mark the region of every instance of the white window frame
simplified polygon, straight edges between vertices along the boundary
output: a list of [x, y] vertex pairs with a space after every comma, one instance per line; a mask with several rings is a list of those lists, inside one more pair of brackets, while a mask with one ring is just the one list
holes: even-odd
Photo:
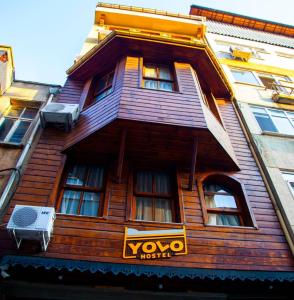
[[[231, 54], [230, 49], [230, 47], [240, 47], [247, 48], [251, 51], [252, 55], [253, 58], [263, 60], [262, 55], [261, 57], [260, 53], [265, 53], [265, 54], [269, 53], [263, 48], [260, 48], [252, 46], [241, 44], [230, 42], [218, 40], [215, 40], [215, 43], [217, 47], [217, 52], [220, 52], [227, 53]], [[229, 50], [227, 50], [222, 47], [226, 47], [227, 45], [228, 49]], [[232, 58], [233, 60], [233, 55]]]
[[[12, 127], [11, 127], [3, 141], [0, 141], [0, 143], [6, 143], [17, 144], [21, 144], [27, 135], [30, 130], [30, 128], [35, 118], [31, 119], [22, 117], [22, 116], [27, 108], [30, 109], [34, 109], [39, 110], [37, 109], [39, 108], [26, 106], [10, 105], [5, 112], [0, 118], [0, 127], [5, 120], [6, 119], [10, 119], [14, 120], [14, 123]], [[22, 138], [22, 140], [18, 143], [11, 142], [9, 141], [12, 136], [15, 132], [19, 125], [22, 121], [26, 122], [30, 122], [30, 124], [26, 132]], [[22, 111], [20, 115], [16, 117], [10, 116], [8, 116], [9, 111], [15, 108], [22, 108]]]
[[238, 83], [248, 85], [252, 85], [259, 86], [265, 88], [266, 88], [259, 77], [259, 75], [262, 76], [266, 77], [267, 76], [270, 78], [274, 79], [274, 80], [276, 84], [280, 84], [282, 83], [278, 80], [281, 80], [280, 77], [284, 77], [286, 79], [285, 82], [293, 83], [293, 82], [290, 77], [289, 77], [286, 75], [281, 75], [266, 73], [250, 70], [246, 69], [236, 68], [230, 68], [230, 71], [237, 71], [248, 72], [252, 73], [255, 78], [259, 84], [258, 85], [252, 84], [254, 83], [249, 83], [238, 81], [235, 78], [232, 72], [231, 73], [233, 77], [235, 83]]
[[[259, 108], [264, 109], [271, 120], [277, 129], [279, 131], [275, 132], [271, 131], [266, 131], [262, 130], [262, 129], [259, 124], [256, 118], [252, 109], [251, 110], [253, 116], [255, 120], [261, 131], [262, 132], [272, 132], [278, 134], [286, 134], [281, 132], [280, 132], [278, 127], [275, 121], [272, 117], [270, 110], [276, 110], [280, 112], [283, 112], [285, 116], [288, 120], [292, 126], [294, 131], [294, 122], [288, 114], [289, 113], [294, 113], [294, 111], [288, 111], [282, 110], [280, 109], [263, 107], [263, 106], [250, 105], [251, 108]], [[288, 135], [293, 136], [294, 134], [291, 133]]]
[[294, 173], [288, 172], [282, 172], [283, 179], [284, 179], [287, 184], [289, 189], [290, 189], [292, 195], [294, 198], [294, 190], [292, 186], [291, 185], [292, 182], [294, 185]]

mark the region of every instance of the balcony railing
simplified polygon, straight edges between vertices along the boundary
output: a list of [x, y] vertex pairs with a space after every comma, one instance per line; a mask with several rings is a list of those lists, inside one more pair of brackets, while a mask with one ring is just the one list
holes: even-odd
[[273, 100], [279, 103], [290, 104], [294, 104], [294, 84], [289, 82], [287, 82], [287, 85], [274, 83], [272, 84], [272, 88], [270, 88], [274, 91], [272, 97]]

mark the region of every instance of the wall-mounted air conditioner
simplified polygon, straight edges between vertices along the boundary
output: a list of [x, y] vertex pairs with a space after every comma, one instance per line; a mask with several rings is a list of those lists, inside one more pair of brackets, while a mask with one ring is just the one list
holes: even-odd
[[8, 230], [14, 238], [16, 242], [18, 249], [23, 239], [30, 240], [37, 240], [41, 242], [42, 251], [46, 251], [48, 245], [53, 231], [53, 225], [55, 218], [55, 209], [52, 207], [24, 206], [26, 205], [16, 205], [13, 211], [7, 226]]
[[243, 59], [241, 60], [248, 61], [252, 56], [252, 52], [250, 48], [238, 46], [231, 46], [230, 49], [231, 53], [234, 58]]
[[64, 126], [67, 130], [71, 129], [74, 122], [78, 119], [80, 111], [79, 106], [78, 104], [58, 103], [49, 103], [42, 108], [40, 112], [40, 116], [41, 122], [42, 127], [45, 128], [48, 123], [51, 124], [64, 125]]

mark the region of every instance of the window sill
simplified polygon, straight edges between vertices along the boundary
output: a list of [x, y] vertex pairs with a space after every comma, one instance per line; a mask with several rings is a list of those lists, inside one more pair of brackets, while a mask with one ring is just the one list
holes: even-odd
[[149, 221], [145, 220], [128, 220], [128, 222], [135, 224], [141, 224], [141, 223], [145, 225], [147, 224], [154, 225], [158, 225], [163, 227], [167, 227], [170, 228], [172, 226], [179, 226], [179, 228], [183, 226], [184, 225], [185, 225], [184, 223], [168, 222]]
[[245, 230], [243, 229], [253, 230], [257, 230], [258, 228], [259, 227], [249, 226], [235, 226], [221, 225], [217, 225], [203, 224], [207, 227], [212, 228], [217, 228], [232, 229], [236, 230], [238, 229]]
[[182, 94], [182, 92], [178, 91], [172, 91], [157, 89], [145, 88], [147, 87], [140, 86], [139, 89], [147, 90], [151, 91], [162, 92], [171, 93], [178, 94]]
[[259, 88], [263, 90], [265, 89], [265, 87], [257, 84], [248, 83], [236, 81], [234, 83], [239, 85], [239, 84], [252, 87]]
[[1, 141], [0, 144], [0, 146], [7, 148], [21, 149], [24, 148], [24, 144], [22, 143], [17, 143], [5, 142]]
[[294, 137], [294, 135], [292, 134], [285, 134], [277, 132], [266, 131], [262, 131], [261, 135], [262, 134], [263, 135], [276, 136], [274, 137], [286, 138], [293, 139]]
[[90, 221], [93, 222], [94, 220], [97, 221], [103, 221], [108, 219], [106, 217], [94, 216], [78, 215], [68, 214], [60, 213], [56, 213], [57, 218], [63, 218], [74, 221], [80, 221], [81, 219], [81, 218], [86, 221]]

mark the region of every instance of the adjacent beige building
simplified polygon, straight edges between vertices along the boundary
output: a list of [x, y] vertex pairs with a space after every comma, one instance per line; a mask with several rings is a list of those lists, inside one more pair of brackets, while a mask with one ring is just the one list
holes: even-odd
[[[221, 64], [225, 73], [231, 84], [234, 91], [236, 108], [240, 114], [240, 118], [244, 123], [244, 128], [247, 132], [249, 141], [259, 160], [272, 192], [272, 197], [278, 213], [282, 215], [290, 237], [294, 242], [294, 41], [293, 36], [294, 30], [293, 26], [261, 20], [193, 5], [190, 12], [207, 17], [207, 40]], [[257, 194], [263, 192], [256, 189]], [[254, 171], [251, 176], [254, 178]]]
[[12, 193], [19, 178], [30, 149], [39, 127], [38, 116], [39, 109], [46, 103], [49, 97], [51, 87], [55, 88], [59, 86], [21, 80], [15, 80], [14, 74], [15, 70], [13, 60], [13, 54], [10, 46], [0, 46], [0, 217]]

